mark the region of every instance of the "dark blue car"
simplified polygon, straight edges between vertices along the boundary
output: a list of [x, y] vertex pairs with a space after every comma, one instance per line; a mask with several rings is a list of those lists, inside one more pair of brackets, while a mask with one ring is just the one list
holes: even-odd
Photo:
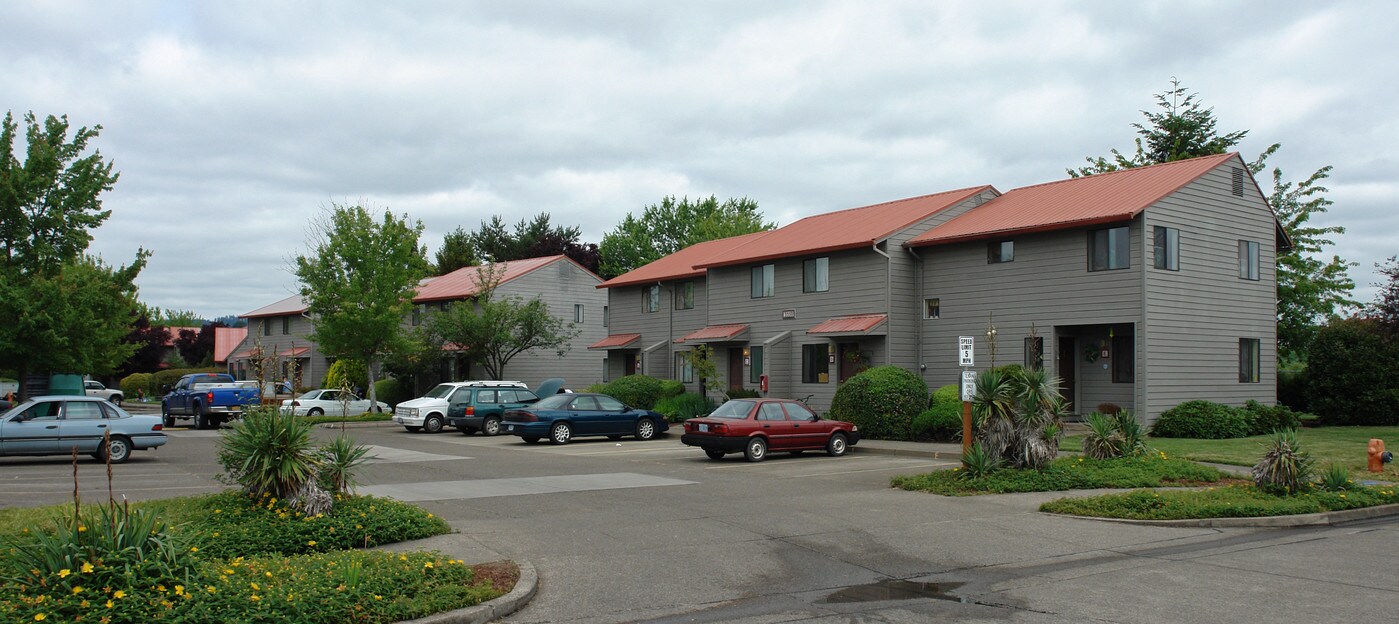
[[668, 429], [668, 425], [663, 415], [653, 411], [629, 407], [611, 396], [599, 394], [558, 394], [545, 397], [527, 407], [506, 412], [501, 427], [502, 433], [520, 436], [527, 443], [536, 443], [546, 438], [555, 444], [566, 444], [576, 436], [606, 436], [614, 440], [632, 434], [639, 440], [649, 440]]

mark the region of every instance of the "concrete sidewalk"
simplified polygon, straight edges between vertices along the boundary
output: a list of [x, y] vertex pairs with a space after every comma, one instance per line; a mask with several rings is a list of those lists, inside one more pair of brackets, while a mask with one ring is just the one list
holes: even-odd
[[869, 453], [887, 455], [909, 456], [945, 460], [951, 459], [960, 460], [962, 448], [960, 443], [921, 442], [862, 439], [850, 449], [854, 453]]

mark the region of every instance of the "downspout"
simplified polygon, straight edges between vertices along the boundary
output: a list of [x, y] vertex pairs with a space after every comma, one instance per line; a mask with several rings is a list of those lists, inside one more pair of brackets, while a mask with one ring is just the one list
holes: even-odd
[[[925, 286], [923, 276], [924, 261], [912, 247], [905, 247], [906, 251], [915, 259], [913, 274], [915, 279], [916, 291], [915, 305], [920, 307], [924, 305]], [[917, 327], [915, 334], [916, 358], [919, 377], [925, 377], [926, 366], [924, 362], [923, 341], [923, 335], [926, 325], [922, 318], [923, 314], [919, 313], [914, 316]]]
[[[673, 343], [673, 330], [674, 294], [672, 288], [671, 305], [668, 309], [668, 324], [666, 336], [667, 346], [666, 354], [668, 359], [666, 363], [668, 367], [674, 362]], [[662, 287], [662, 281], [657, 281], [658, 298]], [[642, 374], [646, 374], [643, 364], [643, 369]]]
[[878, 240], [871, 245], [874, 252], [886, 258], [886, 285], [885, 289], [886, 297], [886, 343], [885, 347], [886, 357], [886, 365], [892, 365], [892, 341], [893, 337], [892, 332], [893, 321], [892, 308], [892, 294], [891, 290], [892, 280], [892, 259], [889, 254], [879, 249], [878, 244]]
[[1134, 413], [1139, 414], [1139, 422], [1144, 426], [1152, 419], [1148, 407], [1146, 379], [1148, 375], [1147, 338], [1148, 290], [1149, 270], [1148, 266], [1147, 249], [1146, 212], [1143, 210], [1140, 226], [1142, 268], [1141, 293], [1142, 306], [1139, 326], [1134, 329], [1134, 350], [1142, 354], [1140, 367], [1134, 365], [1134, 381], [1136, 393], [1136, 403]]

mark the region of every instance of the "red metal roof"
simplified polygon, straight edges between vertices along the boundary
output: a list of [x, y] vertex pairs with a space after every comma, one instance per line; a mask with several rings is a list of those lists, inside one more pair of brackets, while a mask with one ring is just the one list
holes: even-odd
[[823, 322], [807, 330], [806, 334], [850, 334], [855, 333], [866, 334], [887, 321], [887, 314], [866, 314], [864, 315], [854, 315], [834, 318]]
[[[419, 286], [417, 293], [413, 299], [415, 303], [460, 299], [475, 296], [480, 292], [479, 273], [480, 265], [458, 269], [450, 273], [435, 278]], [[499, 277], [502, 284], [519, 278], [531, 272], [561, 260], [574, 262], [563, 255], [507, 261], [497, 263], [503, 270]]]
[[249, 359], [253, 357], [257, 349], [250, 348], [248, 349], [241, 350], [228, 356], [228, 360], [234, 360]]
[[1147, 207], [1225, 162], [1239, 157], [1235, 152], [1106, 173], [1014, 189], [908, 241], [907, 246], [932, 245], [989, 238], [1015, 233], [1029, 233], [1073, 228], [1128, 220], [1138, 215]]
[[197, 334], [201, 331], [202, 327], [174, 326], [167, 326], [166, 328], [169, 333], [168, 337], [164, 344], [167, 347], [173, 347], [179, 336], [180, 331], [184, 330], [188, 330]]
[[248, 331], [246, 327], [235, 328], [218, 327], [214, 329], [214, 363], [227, 363], [230, 354], [245, 338]]
[[766, 231], [698, 243], [599, 284], [597, 288], [608, 288], [657, 282], [705, 275], [705, 270], [696, 267], [714, 257], [770, 233]]
[[306, 353], [311, 349], [308, 347], [295, 347], [280, 351], [277, 355], [281, 357], [300, 357]]
[[641, 334], [631, 333], [633, 334], [621, 334], [611, 335], [600, 341], [589, 346], [588, 349], [611, 349], [624, 347], [640, 340]]
[[725, 324], [709, 326], [691, 332], [675, 342], [714, 342], [732, 340], [747, 332], [749, 328], [749, 324]]
[[246, 318], [281, 316], [303, 313], [308, 309], [298, 293], [277, 302], [241, 315], [241, 317]]
[[718, 267], [792, 256], [868, 247], [914, 224], [992, 187], [984, 185], [810, 216], [777, 229], [764, 236], [697, 263], [697, 267]]

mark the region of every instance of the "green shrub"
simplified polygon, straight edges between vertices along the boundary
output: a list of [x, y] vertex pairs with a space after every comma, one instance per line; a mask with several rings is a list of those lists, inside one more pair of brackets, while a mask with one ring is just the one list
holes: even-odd
[[310, 436], [312, 425], [290, 414], [284, 414], [278, 409], [256, 409], [247, 411], [219, 441], [218, 459], [230, 479], [236, 482], [252, 497], [270, 496], [279, 500], [295, 495], [307, 482], [316, 478], [321, 462]]
[[343, 434], [321, 448], [321, 467], [318, 475], [322, 486], [325, 490], [334, 493], [348, 493], [357, 483], [355, 474], [365, 463], [369, 450], [367, 446], [355, 443], [351, 438]]
[[970, 495], [994, 493], [1059, 491], [1081, 489], [1154, 487], [1188, 484], [1214, 483], [1228, 476], [1215, 469], [1182, 459], [1164, 459], [1158, 453], [1141, 457], [1098, 460], [1081, 457], [1067, 457], [1056, 459], [1042, 470], [1027, 470], [996, 468], [976, 477], [969, 466], [954, 471], [940, 470], [928, 473], [894, 478], [891, 485], [906, 490], [925, 491], [946, 495]]
[[1256, 486], [1265, 491], [1283, 494], [1288, 494], [1300, 491], [1305, 483], [1311, 480], [1314, 468], [1314, 461], [1298, 442], [1294, 430], [1274, 431], [1264, 445], [1265, 453], [1251, 471]]
[[732, 388], [725, 391], [725, 393], [730, 399], [751, 398], [757, 398], [761, 397], [761, 393], [755, 390], [744, 388]]
[[147, 397], [158, 396], [154, 391], [153, 386], [154, 376], [149, 373], [133, 373], [120, 380], [119, 386], [124, 396], [130, 400], [136, 399], [139, 395], [138, 390]]
[[368, 369], [364, 363], [356, 359], [343, 358], [335, 361], [328, 369], [321, 388], [337, 388], [364, 389], [368, 387]]
[[915, 417], [911, 426], [911, 434], [914, 439], [919, 440], [952, 441], [959, 439], [962, 432], [962, 407], [960, 403], [944, 403], [935, 404]]
[[837, 389], [829, 413], [833, 419], [850, 421], [859, 426], [862, 436], [867, 438], [904, 440], [910, 439], [912, 420], [926, 408], [929, 394], [926, 384], [918, 375], [897, 366], [880, 366], [868, 369], [850, 378]]
[[450, 528], [441, 518], [411, 504], [369, 496], [337, 496], [335, 505], [327, 513], [307, 515], [288, 500], [266, 497], [254, 498], [236, 490], [194, 499], [191, 504], [198, 506], [198, 513], [189, 515], [190, 522], [181, 528], [190, 542], [198, 545], [201, 553], [213, 557], [229, 557], [262, 554], [294, 555], [379, 545], [423, 538], [449, 532]]
[[1243, 409], [1249, 419], [1250, 431], [1249, 435], [1262, 435], [1282, 430], [1295, 430], [1301, 426], [1301, 415], [1294, 412], [1285, 405], [1267, 406], [1253, 400], [1248, 400]]
[[661, 386], [660, 395], [660, 399], [678, 396], [685, 392], [685, 387], [683, 383], [679, 381], [670, 379], [665, 379], [660, 381]]
[[1039, 510], [1044, 512], [1099, 517], [1159, 520], [1238, 517], [1258, 517], [1315, 513], [1399, 503], [1399, 491], [1394, 488], [1358, 488], [1345, 492], [1311, 491], [1284, 496], [1278, 496], [1249, 485], [1232, 485], [1189, 490], [1144, 490], [1084, 498], [1065, 498], [1043, 504]]
[[581, 390], [582, 393], [599, 394], [604, 394], [607, 386], [607, 383], [597, 383], [588, 386]]
[[930, 398], [929, 406], [932, 407], [942, 403], [955, 403], [960, 405], [961, 401], [960, 388], [957, 384], [951, 384], [940, 387], [933, 392]]
[[1178, 405], [1163, 413], [1153, 427], [1151, 435], [1158, 437], [1174, 438], [1223, 439], [1245, 437], [1250, 433], [1249, 419], [1243, 411], [1237, 408], [1202, 400], [1193, 400]]
[[1308, 409], [1320, 416], [1322, 423], [1328, 425], [1399, 425], [1399, 340], [1394, 340], [1380, 323], [1372, 319], [1357, 318], [1333, 321], [1318, 329], [1309, 350], [1306, 397]]
[[376, 400], [392, 405], [415, 398], [410, 384], [402, 382], [395, 378], [391, 377], [375, 381], [374, 387]]
[[703, 397], [696, 393], [685, 393], [677, 396], [662, 398], [653, 409], [664, 415], [669, 422], [681, 422], [689, 418], [693, 418], [713, 411], [716, 406], [712, 400]]
[[173, 387], [181, 377], [188, 374], [203, 373], [227, 373], [226, 369], [218, 368], [172, 368], [170, 369], [162, 370], [152, 374], [151, 386], [148, 390], [148, 395], [155, 396], [162, 396], [168, 392], [167, 387]]
[[1122, 456], [1122, 435], [1118, 428], [1116, 419], [1098, 412], [1093, 412], [1088, 415], [1085, 420], [1088, 430], [1084, 435], [1082, 443], [1082, 451], [1085, 457], [1095, 459], [1108, 459]]
[[652, 377], [637, 374], [625, 376], [606, 384], [603, 393], [618, 399], [629, 406], [644, 409], [652, 409], [661, 396], [662, 392], [662, 381]]
[[1297, 412], [1311, 412], [1307, 402], [1306, 393], [1309, 377], [1307, 367], [1290, 369], [1279, 369], [1277, 379], [1277, 401], [1279, 405], [1284, 405]]
[[1319, 487], [1325, 490], [1332, 491], [1345, 491], [1354, 487], [1353, 481], [1350, 477], [1349, 472], [1344, 465], [1336, 463], [1329, 463], [1326, 468], [1321, 471]]

